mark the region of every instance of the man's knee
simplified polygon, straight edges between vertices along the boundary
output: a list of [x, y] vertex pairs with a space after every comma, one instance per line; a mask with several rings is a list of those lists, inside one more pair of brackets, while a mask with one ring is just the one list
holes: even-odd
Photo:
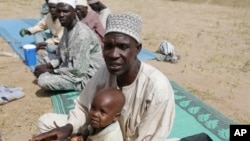
[[57, 127], [64, 126], [67, 122], [67, 115], [52, 113], [48, 113], [43, 115], [39, 118], [38, 123], [38, 128], [40, 133], [44, 133], [49, 131]]
[[[44, 133], [50, 131], [51, 130], [51, 126], [53, 126], [52, 121], [49, 119], [51, 119], [51, 115], [54, 113], [47, 113], [49, 114], [45, 114], [40, 117], [38, 121], [38, 129], [40, 133]], [[51, 123], [52, 125], [50, 125]]]
[[47, 45], [46, 50], [50, 53], [54, 54], [56, 51], [58, 47], [57, 45]]
[[49, 87], [51, 78], [49, 74], [48, 76], [49, 73], [47, 72], [42, 74], [39, 76], [39, 77], [37, 82], [40, 87], [47, 89]]

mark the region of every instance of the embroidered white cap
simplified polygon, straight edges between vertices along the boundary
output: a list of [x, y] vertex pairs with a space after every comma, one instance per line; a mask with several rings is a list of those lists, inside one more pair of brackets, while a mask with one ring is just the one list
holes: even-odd
[[48, 3], [50, 3], [57, 4], [58, 0], [49, 0]]
[[75, 9], [76, 5], [76, 0], [58, 0], [58, 3], [63, 3], [67, 4], [71, 6]]
[[107, 22], [105, 35], [112, 32], [116, 32], [125, 34], [130, 36], [135, 39], [139, 44], [140, 40], [140, 36], [142, 27], [142, 21], [140, 16], [136, 14], [132, 13], [129, 13], [125, 14], [110, 14], [107, 19]]
[[88, 0], [76, 0], [76, 5], [87, 6], [88, 6], [87, 1]]

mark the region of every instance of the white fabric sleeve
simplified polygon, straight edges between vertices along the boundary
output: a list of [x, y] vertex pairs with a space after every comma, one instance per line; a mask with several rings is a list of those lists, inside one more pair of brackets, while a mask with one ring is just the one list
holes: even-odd
[[37, 33], [35, 32], [43, 31], [47, 29], [48, 29], [46, 22], [47, 18], [47, 15], [46, 17], [42, 19], [42, 20], [37, 23], [38, 24], [28, 29], [32, 34]]
[[[172, 128], [174, 120], [175, 114], [175, 105], [173, 89], [168, 81], [164, 82], [159, 81], [155, 83], [153, 89], [151, 90], [152, 92], [152, 99], [149, 99], [148, 102], [147, 106], [146, 111], [142, 117], [143, 117], [142, 121], [138, 128], [138, 135], [139, 135], [136, 141], [162, 141], [167, 140], [167, 138]], [[168, 85], [163, 85], [166, 84]]]

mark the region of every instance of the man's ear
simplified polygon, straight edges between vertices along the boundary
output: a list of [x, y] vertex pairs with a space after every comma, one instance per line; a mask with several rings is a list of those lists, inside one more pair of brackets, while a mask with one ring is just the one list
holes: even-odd
[[137, 56], [140, 52], [142, 47], [142, 44], [140, 43], [138, 43], [136, 49], [137, 47]]

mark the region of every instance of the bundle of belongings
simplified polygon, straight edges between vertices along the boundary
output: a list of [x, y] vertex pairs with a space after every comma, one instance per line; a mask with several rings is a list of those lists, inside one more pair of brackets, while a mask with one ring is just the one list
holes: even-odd
[[160, 56], [159, 54], [158, 60], [160, 61], [164, 61], [172, 63], [177, 63], [177, 62], [180, 58], [180, 56], [178, 55], [176, 55], [175, 50], [174, 44], [173, 46], [170, 42], [166, 41], [165, 41], [161, 42], [161, 43], [159, 47], [159, 51], [161, 54]]
[[1, 85], [0, 88], [0, 105], [5, 104], [11, 101], [22, 98], [23, 96], [24, 98], [23, 88], [19, 87], [13, 88], [11, 88], [5, 85]]

